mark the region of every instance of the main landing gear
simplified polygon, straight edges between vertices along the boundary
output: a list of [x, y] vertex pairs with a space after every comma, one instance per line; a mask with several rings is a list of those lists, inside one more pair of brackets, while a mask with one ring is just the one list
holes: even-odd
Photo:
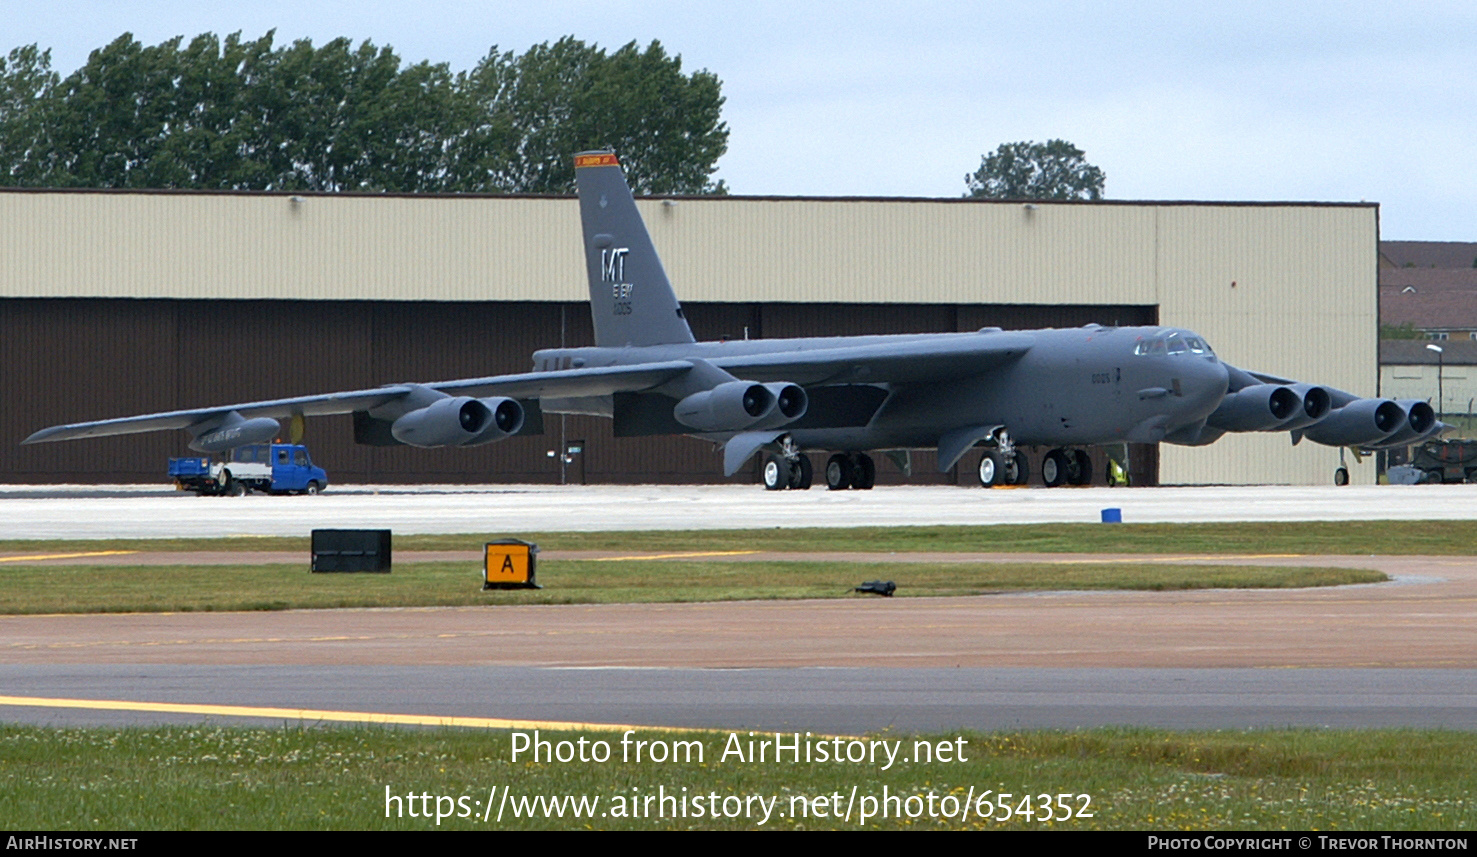
[[1029, 465], [1025, 454], [1017, 449], [1008, 432], [1000, 427], [993, 436], [994, 447], [984, 449], [978, 467], [978, 477], [983, 487], [993, 487], [997, 485], [1024, 485], [1029, 477]]
[[997, 485], [1025, 485], [1029, 477], [1029, 463], [1024, 453], [1014, 449], [1008, 456], [1000, 451], [986, 448], [981, 457], [978, 469], [978, 477], [983, 487], [993, 487]]
[[1085, 449], [1054, 448], [1047, 453], [1042, 462], [1042, 477], [1045, 487], [1057, 487], [1064, 484], [1081, 485], [1090, 485], [1092, 480], [1091, 460]]
[[813, 475], [813, 466], [809, 457], [800, 452], [788, 435], [781, 440], [780, 452], [769, 456], [766, 460], [762, 472], [762, 480], [766, 490], [807, 490], [812, 487]]
[[875, 464], [871, 457], [863, 453], [836, 453], [829, 458], [825, 470], [825, 476], [828, 490], [845, 490], [849, 488], [860, 490], [870, 490], [875, 484]]
[[[1028, 459], [1015, 445], [1007, 433], [1002, 430], [994, 436], [994, 446], [985, 448], [979, 461], [978, 476], [981, 484], [986, 487], [1001, 485], [1025, 485], [1029, 476]], [[1089, 485], [1092, 481], [1091, 459], [1086, 449], [1057, 447], [1048, 451], [1042, 461], [1041, 470], [1042, 482], [1047, 487], [1057, 487], [1064, 484]]]
[[[828, 459], [823, 475], [829, 490], [844, 490], [849, 489], [868, 490], [874, 487], [876, 471], [875, 463], [871, 457], [863, 453], [836, 453]], [[767, 456], [762, 471], [762, 480], [766, 490], [807, 490], [812, 487], [814, 474], [812, 463], [808, 456], [797, 452], [792, 460], [782, 452]]]

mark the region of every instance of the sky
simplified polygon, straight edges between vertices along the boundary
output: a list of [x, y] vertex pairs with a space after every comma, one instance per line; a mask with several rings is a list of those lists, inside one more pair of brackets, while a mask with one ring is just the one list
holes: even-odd
[[657, 40], [689, 70], [708, 69], [721, 79], [730, 141], [717, 173], [736, 194], [956, 197], [985, 154], [1008, 141], [1068, 139], [1106, 173], [1106, 196], [1111, 199], [1378, 201], [1383, 239], [1477, 242], [1477, 3], [1462, 2], [1185, 2], [877, 3], [784, 2], [704, 3], [667, 0], [576, 2], [264, 0], [153, 0], [0, 0], [0, 50], [33, 43], [52, 50], [52, 67], [65, 75], [84, 63], [89, 52], [128, 32], [145, 44], [207, 32], [255, 37], [275, 28], [278, 44], [308, 37], [316, 44], [341, 36], [393, 47], [404, 62], [446, 62], [454, 71], [470, 68], [494, 46], [515, 52], [568, 35], [609, 48]]

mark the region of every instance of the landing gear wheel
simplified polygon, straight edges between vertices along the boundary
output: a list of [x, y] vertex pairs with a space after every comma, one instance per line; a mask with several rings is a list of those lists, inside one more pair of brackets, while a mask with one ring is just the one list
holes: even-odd
[[869, 455], [863, 453], [859, 453], [852, 457], [852, 487], [857, 490], [871, 490], [875, 483], [875, 463]]
[[854, 479], [852, 463], [847, 455], [840, 453], [832, 455], [828, 460], [825, 471], [826, 482], [828, 490], [844, 490], [850, 488]]
[[791, 472], [790, 466], [783, 458], [776, 456], [770, 456], [765, 462], [762, 473], [763, 483], [766, 489], [772, 491], [783, 490], [789, 487]]
[[1344, 486], [1349, 484], [1350, 476], [1346, 467], [1339, 467], [1334, 472], [1334, 484], [1337, 486]]
[[791, 463], [789, 487], [796, 490], [807, 490], [811, 488], [813, 477], [813, 466], [809, 458], [804, 455], [800, 455], [795, 462]]
[[1068, 459], [1064, 451], [1058, 447], [1049, 451], [1043, 460], [1042, 467], [1042, 479], [1046, 487], [1058, 487], [1067, 481], [1070, 469]]
[[1009, 481], [1006, 471], [1006, 466], [1002, 457], [999, 452], [992, 450], [985, 450], [982, 454], [978, 468], [978, 475], [982, 486], [989, 488]]
[[1070, 474], [1069, 482], [1074, 485], [1090, 485], [1092, 473], [1090, 457], [1086, 451], [1081, 449], [1076, 449], [1071, 452], [1075, 466]]
[[1017, 450], [1013, 455], [1011, 460], [1007, 465], [1008, 483], [1014, 485], [1025, 485], [1028, 481], [1030, 472], [1029, 461], [1024, 453]]

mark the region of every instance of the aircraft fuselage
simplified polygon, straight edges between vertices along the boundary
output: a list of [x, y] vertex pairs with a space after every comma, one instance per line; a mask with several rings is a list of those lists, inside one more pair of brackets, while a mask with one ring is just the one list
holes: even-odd
[[[801, 448], [840, 451], [933, 446], [943, 432], [964, 426], [1003, 425], [1020, 444], [1060, 446], [1159, 441], [1165, 433], [1204, 421], [1227, 392], [1228, 371], [1198, 336], [1182, 329], [1159, 327], [1104, 327], [1093, 325], [1080, 328], [959, 333], [723, 341], [621, 348], [595, 347], [541, 350], [534, 355], [534, 371], [642, 364], [671, 360], [702, 359], [748, 380], [868, 385], [864, 371], [853, 376], [833, 366], [826, 377], [792, 377], [796, 370], [766, 365], [765, 358], [776, 355], [818, 354], [852, 347], [933, 345], [975, 336], [1019, 342], [1020, 355], [939, 379], [872, 384], [884, 393], [868, 418], [854, 425], [809, 427], [803, 419], [789, 433]], [[610, 399], [544, 403], [546, 411], [610, 414]], [[698, 435], [723, 440], [726, 435]]]

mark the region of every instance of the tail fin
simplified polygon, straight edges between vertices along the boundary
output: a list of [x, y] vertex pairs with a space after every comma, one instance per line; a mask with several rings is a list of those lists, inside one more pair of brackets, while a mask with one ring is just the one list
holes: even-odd
[[587, 152], [576, 155], [575, 164], [596, 346], [612, 347], [688, 343], [695, 341], [637, 208], [616, 156], [610, 152]]

